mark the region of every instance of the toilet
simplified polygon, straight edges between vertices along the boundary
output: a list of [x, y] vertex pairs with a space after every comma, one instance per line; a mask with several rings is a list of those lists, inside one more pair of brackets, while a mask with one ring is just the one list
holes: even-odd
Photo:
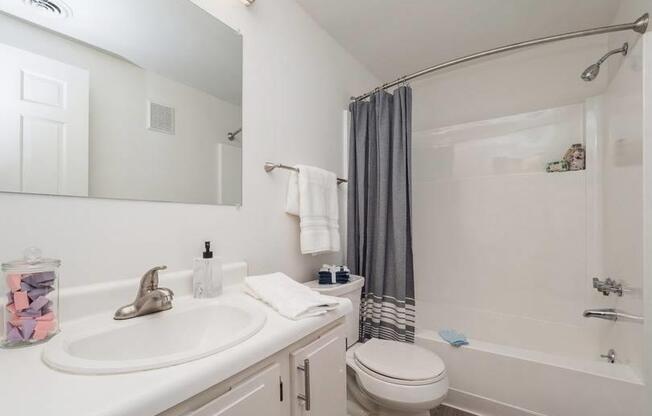
[[347, 376], [348, 410], [350, 416], [429, 416], [429, 410], [439, 406], [448, 392], [449, 382], [444, 362], [433, 352], [419, 346], [395, 341], [372, 339], [364, 343], [358, 343], [358, 332], [361, 290], [364, 284], [364, 278], [352, 275], [350, 283], [327, 285], [320, 285], [316, 280], [305, 284], [322, 294], [349, 298], [353, 304], [353, 313], [346, 318], [347, 332]]

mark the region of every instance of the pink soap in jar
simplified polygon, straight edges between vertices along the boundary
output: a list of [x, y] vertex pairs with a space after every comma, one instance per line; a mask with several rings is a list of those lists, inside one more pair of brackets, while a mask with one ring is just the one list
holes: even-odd
[[59, 331], [58, 316], [58, 271], [60, 264], [60, 260], [41, 257], [41, 250], [34, 248], [29, 248], [25, 250], [23, 259], [2, 263], [4, 300], [2, 298], [3, 314], [2, 336], [0, 340], [0, 346], [7, 348], [24, 346], [44, 341], [50, 338]]

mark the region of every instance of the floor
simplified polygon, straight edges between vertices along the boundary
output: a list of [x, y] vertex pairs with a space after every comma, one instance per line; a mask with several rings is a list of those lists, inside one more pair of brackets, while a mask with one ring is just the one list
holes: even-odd
[[466, 412], [453, 408], [446, 406], [442, 405], [431, 411], [431, 416], [476, 416], [472, 414], [467, 412]]

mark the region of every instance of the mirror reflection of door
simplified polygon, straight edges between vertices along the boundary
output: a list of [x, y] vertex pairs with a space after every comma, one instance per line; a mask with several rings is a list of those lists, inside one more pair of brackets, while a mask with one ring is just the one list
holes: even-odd
[[218, 203], [226, 205], [240, 205], [242, 201], [242, 147], [231, 144], [219, 143], [217, 147], [218, 185]]
[[88, 196], [89, 110], [89, 74], [86, 70], [0, 43], [0, 131], [2, 135], [0, 142], [0, 188], [5, 191], [83, 196]]
[[[34, 2], [17, 0], [0, 0], [0, 192], [18, 192], [181, 203], [240, 205], [242, 192], [242, 36], [191, 1], [185, 0], [50, 0], [61, 8], [43, 9]], [[237, 138], [228, 135], [238, 130]]]

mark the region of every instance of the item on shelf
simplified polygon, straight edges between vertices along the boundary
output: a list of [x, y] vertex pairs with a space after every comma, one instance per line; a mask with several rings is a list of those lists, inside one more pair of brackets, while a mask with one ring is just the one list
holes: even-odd
[[582, 143], [577, 143], [579, 144], [574, 144], [568, 149], [563, 158], [568, 164], [568, 170], [574, 171], [579, 170], [585, 170], [585, 150]]
[[334, 283], [332, 279], [332, 274], [329, 265], [323, 265], [319, 271], [318, 273], [319, 283], [320, 284], [330, 284]]
[[583, 144], [579, 143], [572, 145], [566, 152], [561, 160], [557, 161], [549, 162], [546, 167], [546, 171], [550, 173], [553, 172], [561, 172], [583, 170], [585, 169], [585, 150]]
[[337, 266], [336, 275], [336, 282], [339, 283], [348, 283], [350, 280], [350, 270], [345, 266]]
[[568, 162], [564, 160], [559, 161], [549, 162], [546, 167], [546, 172], [550, 173], [557, 172], [562, 172], [569, 171], [570, 169]]
[[7, 348], [24, 346], [47, 340], [58, 332], [58, 270], [61, 260], [41, 258], [41, 250], [34, 248], [27, 248], [24, 254], [24, 258], [2, 264], [3, 279], [6, 296], [2, 337], [0, 339], [0, 346]]
[[330, 265], [324, 264], [321, 268], [318, 273], [319, 284], [326, 285], [326, 284], [347, 283], [350, 279], [350, 271], [347, 266], [339, 265]]

